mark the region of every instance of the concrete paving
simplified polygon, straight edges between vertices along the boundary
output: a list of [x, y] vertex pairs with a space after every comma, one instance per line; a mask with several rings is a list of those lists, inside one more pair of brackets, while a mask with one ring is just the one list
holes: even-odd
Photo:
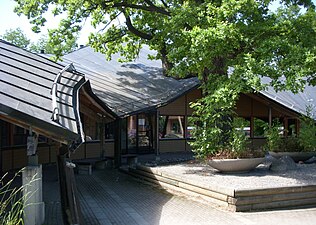
[[92, 175], [77, 175], [76, 177], [78, 188], [82, 202], [84, 216], [87, 224], [112, 224], [121, 225], [125, 224], [154, 225], [194, 224], [199, 225], [207, 224], [226, 225], [234, 224], [247, 225], [252, 225], [256, 224], [261, 225], [274, 224], [283, 225], [295, 225], [299, 224], [310, 225], [315, 224], [316, 218], [316, 208], [309, 209], [277, 211], [242, 213], [238, 213], [228, 212], [214, 206], [197, 201], [184, 196], [179, 196], [171, 194], [162, 189], [142, 183], [127, 175], [114, 170], [94, 171]]
[[[138, 225], [178, 225], [204, 225], [229, 225], [233, 224], [242, 225], [295, 225], [299, 224], [304, 225], [315, 225], [316, 217], [316, 208], [293, 210], [241, 213], [228, 212], [209, 204], [192, 199], [186, 196], [180, 196], [169, 193], [161, 188], [142, 183], [130, 176], [113, 169], [107, 169], [103, 170], [93, 170], [92, 175], [76, 175], [77, 186], [81, 203], [81, 207], [86, 225]], [[44, 179], [44, 199], [46, 203], [46, 220], [45, 224], [50, 225], [56, 224], [62, 225], [60, 209], [60, 200], [58, 194], [58, 186], [57, 177], [51, 171], [49, 176]]]

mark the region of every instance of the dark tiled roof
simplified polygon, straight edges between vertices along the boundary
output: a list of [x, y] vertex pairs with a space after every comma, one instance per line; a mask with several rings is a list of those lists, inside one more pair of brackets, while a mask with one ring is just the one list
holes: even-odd
[[85, 47], [64, 56], [62, 64], [66, 65], [73, 62], [77, 70], [85, 74], [90, 81], [93, 92], [114, 112], [119, 116], [122, 117], [163, 105], [182, 95], [188, 91], [198, 86], [199, 82], [197, 78], [182, 79], [178, 80], [169, 77], [163, 76], [161, 62], [157, 60], [149, 60], [147, 56], [151, 51], [146, 47], [142, 49], [138, 58], [134, 62], [124, 63], [117, 62], [118, 55], [113, 55], [111, 61], [106, 61], [104, 54], [95, 52], [91, 47]]
[[[303, 91], [295, 94], [290, 91], [280, 91], [276, 92], [272, 87], [269, 87], [265, 90], [259, 92], [270, 99], [275, 101], [284, 106], [296, 112], [301, 114], [306, 115], [306, 113], [307, 107], [311, 107], [312, 111], [312, 116], [316, 121], [316, 87], [314, 86], [309, 86], [307, 85]], [[269, 78], [262, 78], [262, 82], [267, 83], [269, 82]]]
[[85, 83], [85, 79], [83, 75], [75, 71], [67, 71], [62, 73], [60, 81], [57, 85], [57, 106], [59, 109], [59, 120], [56, 122], [52, 121], [52, 99], [51, 90], [54, 80], [57, 75], [65, 66], [53, 62], [45, 58], [19, 48], [4, 41], [0, 40], [0, 112], [3, 116], [17, 121], [21, 121], [25, 124], [52, 134], [57, 139], [66, 143], [81, 139], [81, 125], [78, 115], [77, 104], [78, 106], [77, 92], [81, 85]]

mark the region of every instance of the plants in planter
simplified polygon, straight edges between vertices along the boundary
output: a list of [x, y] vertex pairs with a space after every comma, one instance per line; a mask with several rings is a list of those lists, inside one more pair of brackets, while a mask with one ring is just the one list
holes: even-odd
[[196, 127], [192, 133], [195, 138], [195, 142], [190, 143], [197, 158], [206, 160], [209, 165], [222, 172], [243, 172], [253, 169], [264, 160], [264, 153], [261, 151], [256, 151], [249, 149], [249, 141], [244, 129], [246, 122], [243, 118], [235, 117], [228, 106], [225, 111], [223, 106], [221, 110], [214, 107], [214, 105], [207, 109], [208, 113], [205, 112], [206, 109], [200, 104], [194, 106], [198, 111], [200, 116], [192, 119], [201, 126]]
[[292, 157], [293, 160], [297, 162], [300, 161], [304, 161], [312, 157], [312, 156], [316, 156], [315, 146], [316, 144], [316, 140], [315, 136], [316, 132], [316, 128], [314, 120], [311, 117], [305, 116], [301, 118], [301, 127], [300, 132], [297, 136], [293, 135], [286, 137], [282, 137], [280, 134], [280, 129], [281, 125], [277, 120], [273, 121], [272, 127], [265, 127], [265, 136], [267, 139], [267, 149], [269, 150], [269, 154], [275, 158], [279, 158], [286, 155]]
[[316, 123], [314, 119], [312, 117], [311, 111], [312, 111], [310, 106], [308, 106], [306, 112], [307, 110], [307, 116], [302, 116], [300, 122], [301, 120], [300, 134], [299, 132], [298, 140], [304, 151], [309, 151], [316, 152]]

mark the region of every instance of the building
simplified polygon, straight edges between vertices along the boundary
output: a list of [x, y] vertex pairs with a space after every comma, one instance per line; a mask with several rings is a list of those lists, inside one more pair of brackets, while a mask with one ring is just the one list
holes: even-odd
[[[193, 112], [189, 104], [202, 96], [197, 78], [181, 79], [175, 79], [163, 76], [160, 61], [147, 60], [147, 55], [153, 52], [146, 48], [141, 51], [138, 59], [133, 62], [121, 63], [117, 62], [118, 56], [114, 55], [111, 61], [106, 61], [104, 55], [95, 52], [89, 47], [83, 47], [63, 57], [63, 61], [59, 64], [54, 63], [42, 57], [17, 48], [1, 40], [1, 78], [2, 108], [13, 102], [8, 97], [9, 93], [18, 94], [14, 98], [23, 100], [23, 104], [19, 103], [20, 108], [25, 103], [23, 111], [30, 109], [30, 115], [37, 110], [42, 110], [46, 116], [43, 120], [57, 126], [75, 129], [75, 115], [65, 108], [73, 105], [78, 113], [77, 118], [82, 123], [82, 127], [76, 131], [83, 130], [78, 134], [81, 138], [77, 150], [70, 153], [70, 158], [76, 160], [90, 158], [114, 158], [119, 162], [122, 156], [138, 154], [190, 151], [191, 131], [195, 125], [189, 122]], [[288, 92], [276, 92], [270, 88], [259, 93], [241, 94], [236, 106], [236, 113], [250, 122], [244, 131], [249, 135], [253, 147], [262, 146], [265, 142], [262, 126], [265, 122], [270, 124], [275, 117], [283, 124], [281, 128], [286, 136], [298, 131], [300, 115], [305, 112], [307, 104], [314, 104], [316, 96], [316, 87], [307, 87], [303, 93], [295, 94]], [[26, 143], [30, 124], [17, 123], [13, 120], [4, 117], [5, 113], [1, 113], [1, 153], [2, 171], [21, 168], [27, 164]], [[56, 161], [56, 154], [61, 143], [70, 145], [64, 132], [57, 132], [56, 127], [46, 127], [39, 132], [32, 125], [34, 131], [39, 133], [38, 156], [40, 163], [50, 163]], [[73, 65], [61, 76], [58, 85], [57, 104], [60, 104], [60, 122], [66, 122], [69, 118], [74, 124], [67, 125], [57, 123], [50, 119], [53, 114], [51, 90], [57, 74], [69, 65]], [[71, 96], [71, 90], [63, 91], [75, 86], [74, 79], [83, 79], [77, 87], [78, 98]], [[55, 129], [59, 137], [49, 134]], [[65, 77], [69, 73], [70, 78]]]
[[92, 93], [89, 83], [83, 74], [76, 71], [76, 69], [71, 65], [64, 66], [53, 62], [43, 57], [21, 49], [4, 41], [0, 40], [0, 121], [1, 127], [0, 160], [1, 164], [0, 171], [1, 173], [9, 170], [22, 168], [28, 164], [27, 141], [30, 136], [39, 138], [34, 142], [38, 142], [36, 152], [39, 164], [55, 162], [57, 153], [59, 155], [59, 148], [62, 144], [68, 146], [69, 152], [75, 151], [79, 147], [84, 149], [84, 131], [82, 123], [81, 115], [87, 115], [88, 118], [102, 118], [103, 121], [108, 122], [115, 120], [115, 115], [102, 103], [98, 103], [99, 99]]
[[[104, 55], [93, 51], [91, 47], [83, 47], [63, 57], [64, 66], [72, 62], [90, 81], [92, 90], [101, 101], [118, 116], [118, 124], [110, 123], [105, 125], [105, 156], [110, 157], [121, 155], [170, 152], [181, 151], [190, 151], [191, 149], [188, 143], [191, 139], [190, 132], [195, 125], [190, 123], [189, 118], [192, 114], [192, 110], [189, 106], [190, 102], [194, 101], [202, 96], [199, 86], [199, 82], [196, 78], [182, 79], [177, 80], [163, 75], [160, 61], [147, 60], [147, 55], [153, 53], [146, 47], [142, 49], [138, 57], [134, 62], [124, 63], [117, 62], [119, 55], [113, 55], [111, 61], [106, 61]], [[246, 118], [249, 122], [248, 126], [245, 131], [249, 136], [253, 147], [262, 146], [265, 142], [262, 127], [264, 123], [271, 124], [273, 119], [278, 118], [283, 125], [282, 129], [285, 136], [298, 131], [299, 124], [298, 119], [306, 110], [306, 106], [316, 100], [316, 87], [307, 87], [303, 93], [295, 94], [286, 91], [277, 93], [271, 88], [259, 93], [242, 94], [237, 102], [236, 113], [240, 116]], [[115, 130], [120, 131], [117, 135], [113, 135]], [[92, 139], [98, 137], [92, 134]], [[117, 148], [113, 149], [115, 141]], [[119, 137], [116, 141], [114, 136]], [[97, 124], [94, 120], [93, 124]]]

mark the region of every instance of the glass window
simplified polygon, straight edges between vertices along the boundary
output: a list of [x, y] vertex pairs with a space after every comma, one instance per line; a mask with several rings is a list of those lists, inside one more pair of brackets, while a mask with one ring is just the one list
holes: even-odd
[[159, 119], [159, 138], [166, 138], [173, 139], [184, 138], [184, 116], [160, 116]]
[[294, 119], [288, 119], [288, 129], [287, 127], [288, 132], [288, 136], [296, 136], [296, 127], [297, 129], [296, 124], [296, 120]]
[[136, 146], [136, 136], [137, 120], [137, 116], [131, 116], [127, 118], [127, 129], [128, 143], [128, 147], [129, 149], [137, 147]]
[[114, 127], [115, 123], [113, 122], [109, 123], [106, 123], [105, 126], [105, 139], [114, 139]]

